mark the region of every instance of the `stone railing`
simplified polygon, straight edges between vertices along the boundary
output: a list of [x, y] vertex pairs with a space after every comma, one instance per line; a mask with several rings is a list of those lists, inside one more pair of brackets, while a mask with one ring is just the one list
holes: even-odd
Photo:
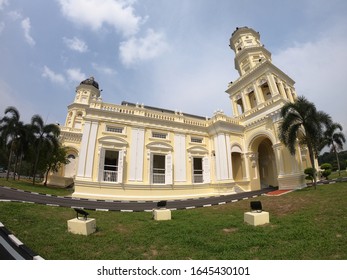
[[132, 107], [124, 105], [120, 105], [106, 104], [105, 103], [100, 106], [100, 110], [124, 114], [138, 116], [165, 121], [174, 122], [184, 123], [190, 125], [203, 127], [207, 127], [207, 121], [203, 120], [195, 119], [190, 117], [184, 116], [184, 114], [178, 112], [173, 114], [162, 112], [158, 112], [153, 110], [149, 110], [140, 106], [136, 107]]

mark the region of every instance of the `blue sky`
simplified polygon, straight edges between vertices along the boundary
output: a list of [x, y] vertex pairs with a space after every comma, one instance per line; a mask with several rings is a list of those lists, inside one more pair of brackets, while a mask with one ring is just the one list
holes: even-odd
[[210, 117], [215, 110], [222, 109], [228, 115], [232, 114], [229, 98], [225, 92], [228, 82], [238, 79], [238, 74], [234, 68], [234, 53], [228, 46], [230, 36], [237, 26], [248, 26], [260, 32], [262, 42], [272, 54], [273, 63], [295, 80], [297, 94], [305, 96], [347, 129], [347, 96], [346, 83], [347, 45], [347, 0], [298, 0], [286, 1], [264, 0], [260, 1], [250, 0], [184, 0], [178, 1], [156, 0], [0, 0], [0, 114], [8, 105], [18, 107], [24, 121], [29, 121], [33, 114], [40, 114], [46, 122], [64, 123], [68, 106], [74, 99], [75, 87], [85, 78], [92, 76], [99, 82], [104, 102], [119, 104], [124, 100]]

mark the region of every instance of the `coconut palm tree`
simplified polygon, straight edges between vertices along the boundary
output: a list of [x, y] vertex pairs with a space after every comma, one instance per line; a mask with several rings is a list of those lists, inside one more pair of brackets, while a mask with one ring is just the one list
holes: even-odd
[[[338, 168], [339, 176], [341, 176], [340, 169], [340, 164], [338, 155], [338, 151], [339, 151], [343, 149], [343, 145], [346, 141], [344, 134], [342, 132], [342, 126], [338, 123], [331, 123], [327, 128], [323, 135], [321, 142], [320, 150], [327, 146], [329, 147], [331, 151], [335, 154], [337, 162]], [[340, 132], [336, 131], [340, 129]]]
[[60, 134], [60, 130], [58, 126], [54, 124], [49, 124], [45, 125], [40, 115], [34, 115], [31, 120], [31, 129], [34, 136], [34, 145], [35, 153], [33, 169], [33, 184], [35, 184], [38, 163], [40, 156], [40, 152], [44, 144], [53, 149], [54, 147], [59, 145], [59, 141], [58, 138]]
[[315, 159], [318, 155], [319, 149], [319, 141], [323, 133], [323, 129], [331, 123], [331, 117], [327, 114], [321, 111], [317, 111], [315, 105], [304, 97], [301, 96], [296, 99], [294, 103], [288, 103], [283, 106], [280, 113], [283, 120], [279, 129], [279, 135], [280, 139], [289, 150], [292, 155], [294, 155], [296, 149], [297, 141], [300, 137], [300, 142], [306, 144], [308, 149], [311, 164], [314, 171], [314, 187], [316, 188], [317, 177], [316, 174]]
[[19, 141], [20, 135], [23, 128], [24, 127], [23, 122], [20, 121], [20, 115], [18, 110], [14, 107], [10, 106], [5, 109], [5, 115], [0, 121], [0, 133], [2, 137], [4, 146], [9, 148], [8, 163], [6, 179], [8, 180], [9, 178], [10, 171], [13, 153]]

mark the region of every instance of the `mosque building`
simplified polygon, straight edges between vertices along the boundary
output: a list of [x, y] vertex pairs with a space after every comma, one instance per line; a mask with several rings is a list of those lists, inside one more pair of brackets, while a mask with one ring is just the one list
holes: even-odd
[[74, 196], [87, 198], [123, 200], [147, 200], [203, 197], [255, 190], [271, 186], [287, 189], [301, 188], [305, 186], [305, 177], [303, 171], [310, 164], [306, 146], [298, 146], [295, 156], [291, 155], [288, 150], [279, 140], [280, 110], [286, 102], [294, 102], [297, 97], [292, 79], [272, 63], [271, 54], [261, 42], [259, 33], [248, 27], [239, 27], [231, 34], [230, 47], [235, 53], [235, 66], [241, 77], [228, 84], [226, 91], [230, 99], [234, 116], [228, 116], [219, 110], [210, 118], [123, 101], [120, 105], [105, 103], [101, 98], [99, 85], [92, 77], [83, 81], [77, 87], [74, 101], [68, 108], [65, 126], [61, 127], [61, 136], [62, 144], [68, 147], [68, 157], [70, 161], [60, 172], [50, 177], [51, 184], [67, 185], [74, 183]]

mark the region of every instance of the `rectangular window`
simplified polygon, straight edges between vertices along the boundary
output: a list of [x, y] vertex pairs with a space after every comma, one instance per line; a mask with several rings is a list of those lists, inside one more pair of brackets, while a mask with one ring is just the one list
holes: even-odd
[[106, 150], [105, 155], [104, 164], [103, 181], [112, 182], [118, 182], [118, 174], [119, 152], [117, 151]]
[[203, 138], [197, 137], [191, 137], [191, 142], [196, 143], [203, 143]]
[[169, 134], [165, 133], [157, 132], [152, 132], [152, 137], [154, 138], [167, 139], [167, 135]]
[[193, 182], [196, 183], [203, 183], [203, 171], [202, 158], [193, 158]]
[[152, 172], [152, 180], [153, 184], [165, 184], [165, 168], [166, 160], [165, 155], [153, 155]]
[[122, 127], [106, 126], [106, 131], [108, 132], [119, 133], [123, 133], [124, 129], [123, 127]]

